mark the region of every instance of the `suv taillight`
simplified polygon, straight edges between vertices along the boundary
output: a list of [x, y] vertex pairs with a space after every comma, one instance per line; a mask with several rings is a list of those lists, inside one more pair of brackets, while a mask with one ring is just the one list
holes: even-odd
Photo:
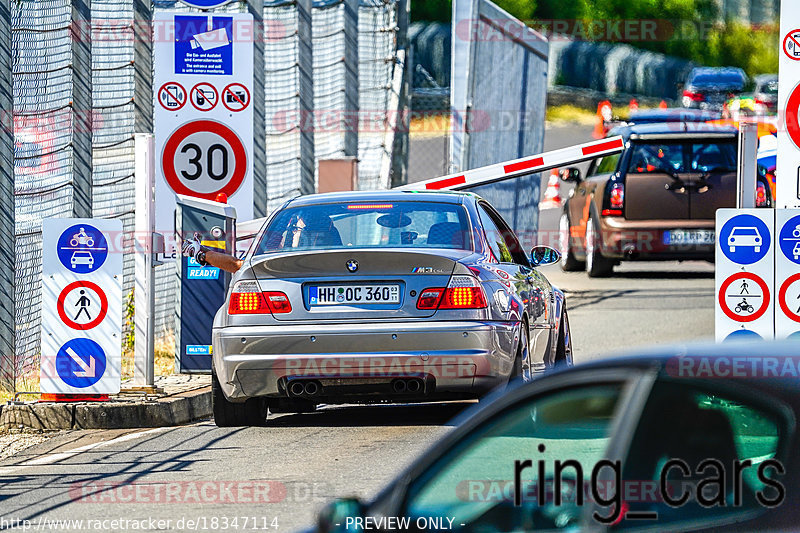
[[756, 201], [755, 203], [756, 207], [769, 207], [769, 200], [767, 194], [767, 189], [763, 183], [758, 183], [756, 190]]
[[292, 310], [290, 302], [285, 293], [276, 291], [261, 292], [258, 282], [254, 281], [243, 281], [236, 284], [233, 289], [231, 294], [228, 311], [229, 314], [265, 314], [269, 313], [276, 314], [288, 313]]
[[691, 101], [700, 102], [705, 100], [705, 96], [701, 93], [697, 93], [687, 90], [683, 90], [683, 97], [685, 101], [687, 99]]
[[460, 275], [451, 277], [447, 288], [430, 288], [423, 290], [420, 294], [417, 304], [417, 309], [482, 309], [488, 306], [485, 294], [478, 280], [471, 276]]
[[624, 198], [625, 192], [623, 183], [610, 181], [607, 186], [603, 204], [603, 208], [601, 214], [603, 216], [622, 216], [624, 207]]

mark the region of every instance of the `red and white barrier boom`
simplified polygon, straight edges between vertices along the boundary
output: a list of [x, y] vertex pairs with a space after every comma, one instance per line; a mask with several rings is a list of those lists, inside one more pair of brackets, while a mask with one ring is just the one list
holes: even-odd
[[623, 140], [621, 136], [616, 136], [605, 139], [552, 151], [536, 155], [487, 166], [459, 173], [401, 186], [395, 189], [420, 191], [429, 190], [460, 190], [471, 187], [500, 181], [582, 162], [604, 156], [618, 153], [623, 150]]

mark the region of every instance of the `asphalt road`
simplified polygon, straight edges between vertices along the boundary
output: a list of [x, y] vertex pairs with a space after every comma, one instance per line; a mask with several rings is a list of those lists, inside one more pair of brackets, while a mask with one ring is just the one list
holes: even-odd
[[[447, 422], [470, 403], [419, 406], [389, 406], [326, 408], [314, 414], [274, 416], [266, 428], [217, 429], [210, 420], [184, 427], [134, 432], [106, 431], [77, 431], [63, 434], [0, 463], [0, 530], [17, 520], [28, 519], [42, 531], [78, 531], [78, 524], [55, 524], [44, 520], [83, 520], [82, 529], [100, 531], [134, 531], [134, 523], [110, 522], [114, 520], [136, 520], [137, 529], [232, 531], [270, 530], [291, 531], [310, 525], [322, 504], [334, 497], [353, 496], [369, 498], [415, 457], [453, 427]], [[591, 280], [583, 273], [562, 273], [557, 266], [544, 268], [549, 280], [566, 291], [577, 363], [619, 353], [638, 346], [707, 339], [713, 335], [713, 267], [706, 263], [632, 263], [619, 266], [614, 278]], [[548, 140], [549, 149], [578, 140], [573, 128], [552, 133]], [[555, 228], [553, 213], [545, 212], [543, 229]]]

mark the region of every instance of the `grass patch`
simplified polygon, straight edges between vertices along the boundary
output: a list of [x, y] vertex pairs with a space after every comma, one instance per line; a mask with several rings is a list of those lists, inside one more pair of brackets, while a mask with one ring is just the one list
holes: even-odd
[[573, 105], [567, 104], [562, 105], [548, 107], [546, 111], [546, 120], [550, 122], [566, 122], [587, 124], [594, 124], [596, 117], [595, 112]]
[[[174, 341], [170, 338], [163, 340], [156, 340], [155, 347], [154, 372], [155, 376], [165, 376], [174, 374], [175, 370]], [[132, 378], [134, 374], [134, 350], [130, 349], [123, 352], [122, 359], [122, 380]]]
[[419, 137], [436, 137], [449, 135], [451, 131], [451, 121], [449, 113], [425, 113], [412, 116], [410, 123], [409, 130], [410, 136]]

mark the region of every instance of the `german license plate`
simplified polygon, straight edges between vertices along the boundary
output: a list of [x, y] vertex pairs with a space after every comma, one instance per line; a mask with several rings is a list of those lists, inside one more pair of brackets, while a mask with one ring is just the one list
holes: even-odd
[[683, 245], [710, 245], [715, 243], [715, 232], [711, 230], [672, 230], [664, 232], [664, 245], [678, 246]]
[[336, 305], [359, 304], [391, 304], [400, 302], [400, 285], [329, 285], [311, 286], [309, 290], [309, 305]]

